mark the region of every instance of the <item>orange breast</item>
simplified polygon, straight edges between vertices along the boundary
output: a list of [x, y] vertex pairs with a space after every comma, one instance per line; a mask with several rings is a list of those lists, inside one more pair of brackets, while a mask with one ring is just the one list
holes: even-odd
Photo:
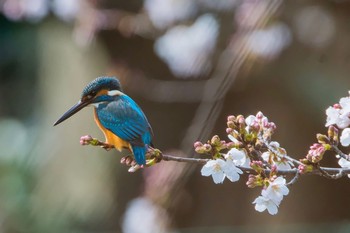
[[100, 122], [97, 115], [96, 110], [95, 108], [94, 111], [94, 118], [96, 123], [102, 132], [104, 133], [106, 142], [107, 143], [114, 146], [114, 147], [120, 151], [123, 149], [128, 149], [131, 151], [132, 151], [130, 143], [127, 142], [111, 132], [111, 131], [105, 128]]

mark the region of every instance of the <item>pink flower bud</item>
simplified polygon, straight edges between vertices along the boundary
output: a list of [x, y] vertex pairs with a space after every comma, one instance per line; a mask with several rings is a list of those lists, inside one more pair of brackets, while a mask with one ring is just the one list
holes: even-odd
[[239, 115], [238, 117], [237, 115], [237, 120], [238, 124], [245, 124], [245, 119], [243, 115]]
[[337, 103], [333, 105], [333, 108], [338, 109], [342, 109], [341, 105], [338, 103]]
[[259, 120], [261, 120], [264, 116], [262, 112], [260, 111], [256, 114], [256, 118]]
[[251, 126], [252, 130], [258, 132], [260, 130], [260, 126], [258, 122], [254, 122]]
[[207, 152], [211, 151], [212, 148], [210, 144], [205, 144], [203, 145], [206, 151]]
[[82, 136], [80, 139], [80, 144], [83, 145], [89, 145], [90, 141], [94, 140], [93, 139], [90, 135], [84, 135], [86, 136]]
[[235, 126], [234, 122], [232, 121], [228, 121], [227, 123], [227, 127], [233, 129]]
[[248, 178], [248, 182], [247, 180], [246, 184], [249, 188], [253, 188], [256, 187], [257, 179], [255, 175], [251, 174], [250, 174]]
[[311, 147], [310, 145], [310, 150], [308, 152], [307, 157], [306, 155], [307, 160], [308, 160], [313, 163], [317, 163], [322, 160], [324, 154], [326, 150], [324, 146], [322, 144], [318, 143], [314, 143]]
[[214, 145], [218, 145], [220, 143], [220, 139], [218, 135], [214, 135], [211, 140], [211, 144]]
[[203, 146], [202, 142], [198, 141], [197, 140], [194, 144], [194, 148], [200, 147]]
[[265, 128], [269, 128], [269, 123], [267, 118], [262, 118], [261, 122], [264, 129]]
[[269, 128], [274, 131], [276, 130], [276, 126], [274, 122], [270, 122], [269, 124]]
[[236, 117], [232, 115], [231, 115], [227, 117], [227, 121], [232, 121], [233, 123], [236, 119]]
[[301, 175], [302, 174], [306, 173], [306, 165], [300, 164], [298, 167], [298, 171]]

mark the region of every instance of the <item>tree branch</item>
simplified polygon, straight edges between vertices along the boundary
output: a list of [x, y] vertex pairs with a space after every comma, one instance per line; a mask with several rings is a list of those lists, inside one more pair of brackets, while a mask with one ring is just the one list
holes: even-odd
[[348, 161], [350, 161], [350, 156], [342, 152], [337, 146], [333, 145], [332, 144], [332, 148], [334, 151], [335, 152], [342, 158]]
[[[156, 156], [159, 162], [164, 161], [184, 162], [189, 163], [195, 163], [203, 165], [204, 164], [211, 160], [209, 159], [195, 158], [181, 157], [165, 154], [160, 151], [156, 149], [150, 148], [148, 154], [153, 160]], [[311, 171], [304, 174], [319, 175], [327, 178], [334, 179], [338, 179], [346, 175], [350, 175], [350, 168], [342, 168], [322, 167], [318, 167]], [[100, 141], [97, 139], [90, 136], [82, 136], [80, 141], [81, 145], [86, 145], [99, 146], [107, 150], [114, 148], [114, 146]], [[277, 174], [282, 175], [294, 175], [294, 178], [287, 184], [289, 185], [294, 184], [300, 176], [300, 172], [296, 167], [291, 169], [283, 169], [277, 170]], [[238, 168], [247, 173], [255, 173], [254, 169], [250, 167], [237, 166]], [[303, 164], [299, 161], [292, 158], [281, 155], [277, 154], [278, 155], [288, 159], [289, 158], [293, 161], [295, 161], [301, 164]], [[271, 170], [267, 168], [262, 170], [267, 174], [270, 174]], [[269, 149], [276, 153], [280, 153], [273, 151], [275, 149], [266, 143]], [[151, 152], [153, 151], [158, 151], [155, 153]]]

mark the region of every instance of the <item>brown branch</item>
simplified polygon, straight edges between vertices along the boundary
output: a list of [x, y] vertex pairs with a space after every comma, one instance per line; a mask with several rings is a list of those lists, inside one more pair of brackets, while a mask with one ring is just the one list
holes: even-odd
[[[338, 179], [342, 177], [347, 174], [350, 174], [350, 169], [340, 168], [323, 167], [319, 167], [319, 168], [310, 172], [304, 174], [317, 175], [318, 175], [333, 179]], [[169, 155], [162, 154], [164, 162], [165, 161], [186, 162], [202, 164], [204, 164], [209, 161], [211, 160], [209, 159], [190, 158], [186, 157], [180, 157]], [[291, 169], [283, 169], [277, 171], [278, 174], [283, 175], [289, 175], [293, 174], [295, 175], [293, 183], [299, 178], [300, 173], [299, 173], [297, 168], [293, 168]], [[236, 166], [246, 172], [255, 172], [255, 169], [240, 166]], [[269, 169], [264, 169], [264, 171], [268, 174], [272, 171]]]
[[[158, 150], [150, 147], [148, 154], [152, 159], [157, 158], [157, 161], [161, 162], [162, 161], [169, 161], [180, 162], [195, 163], [203, 165], [204, 164], [211, 160], [209, 159], [193, 158], [185, 157], [181, 157], [165, 154]], [[334, 179], [338, 179], [346, 175], [350, 174], [350, 168], [339, 168], [323, 167], [319, 167], [311, 171], [304, 174], [319, 175], [327, 178]], [[80, 141], [82, 145], [86, 145], [99, 146], [107, 150], [114, 148], [114, 146], [100, 141], [97, 139], [90, 136], [83, 136]], [[290, 169], [283, 169], [277, 170], [277, 174], [282, 175], [294, 175], [294, 178], [287, 184], [289, 185], [294, 184], [297, 180], [299, 178], [300, 174], [297, 168]], [[246, 173], [253, 173], [256, 171], [249, 167], [236, 166]], [[271, 169], [266, 168], [262, 170], [267, 174], [271, 173]], [[158, 151], [154, 154], [153, 151]]]
[[336, 145], [332, 145], [332, 147], [333, 151], [337, 153], [340, 157], [348, 161], [350, 161], [350, 156], [342, 152]]
[[204, 164], [208, 162], [210, 160], [208, 159], [193, 158], [185, 157], [179, 157], [170, 155], [162, 154], [162, 160], [167, 161], [185, 162], [193, 163]]

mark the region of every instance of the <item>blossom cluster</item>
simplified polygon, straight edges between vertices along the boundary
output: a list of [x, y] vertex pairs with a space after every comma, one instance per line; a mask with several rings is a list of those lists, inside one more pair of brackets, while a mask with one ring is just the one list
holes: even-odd
[[288, 195], [289, 191], [289, 190], [286, 185], [286, 180], [282, 177], [281, 176], [268, 183], [268, 186], [263, 189], [260, 196], [254, 200], [253, 204], [255, 204], [255, 209], [260, 212], [267, 210], [269, 214], [273, 215], [277, 214], [279, 205], [285, 195]]
[[334, 104], [334, 105], [329, 107], [326, 111], [327, 118], [326, 127], [331, 126], [337, 127], [338, 129], [342, 131], [340, 138], [340, 142], [342, 146], [346, 147], [350, 145], [350, 97], [344, 97], [340, 99], [339, 103]]
[[336, 158], [338, 158], [338, 164], [343, 168], [350, 168], [349, 155], [345, 154], [338, 148], [339, 144], [344, 147], [348, 147], [350, 144], [350, 96], [341, 98], [339, 102], [331, 106], [326, 109], [326, 113], [327, 117], [325, 126], [328, 127], [327, 135], [323, 134], [317, 134], [317, 138], [318, 142], [313, 144], [310, 148], [305, 158], [299, 161], [303, 162], [299, 167], [299, 173], [305, 173], [310, 172], [317, 168], [322, 160], [324, 156], [327, 151], [334, 152], [336, 153]]
[[[339, 102], [329, 107], [326, 111], [327, 118], [325, 126], [328, 128], [327, 134], [316, 134], [317, 142], [311, 145], [305, 157], [299, 160], [297, 160], [287, 155], [286, 150], [280, 146], [278, 142], [271, 140], [272, 136], [276, 129], [276, 125], [272, 122], [260, 112], [255, 115], [251, 115], [245, 118], [241, 115], [227, 117], [227, 131], [229, 142], [222, 140], [216, 135], [206, 143], [196, 142], [194, 146], [197, 153], [209, 156], [206, 163], [201, 170], [202, 176], [211, 176], [216, 184], [222, 183], [227, 177], [230, 181], [234, 182], [239, 180], [244, 171], [250, 172], [246, 184], [249, 188], [262, 187], [261, 194], [253, 202], [257, 211], [262, 212], [266, 210], [269, 214], [273, 215], [277, 214], [280, 204], [283, 199], [289, 192], [288, 185], [294, 183], [300, 174], [311, 173], [320, 175], [329, 178], [337, 179], [341, 177], [346, 173], [350, 179], [349, 172], [345, 173], [346, 169], [350, 169], [350, 155], [342, 151], [338, 146], [345, 147], [350, 146], [350, 97], [343, 97]], [[326, 153], [334, 153], [341, 168], [324, 168], [320, 164]], [[289, 183], [281, 174], [294, 174], [294, 177]]]
[[238, 181], [244, 170], [252, 171], [256, 174], [250, 174], [246, 183], [249, 188], [262, 187], [261, 195], [253, 201], [256, 210], [260, 212], [267, 210], [272, 215], [276, 214], [283, 197], [289, 193], [285, 178], [276, 175], [278, 170], [284, 170], [293, 168], [294, 164], [284, 156], [287, 152], [277, 142], [271, 141], [271, 137], [277, 127], [273, 122], [269, 122], [268, 118], [264, 116], [260, 111], [255, 115], [251, 115], [245, 118], [243, 115], [235, 116], [229, 116], [227, 119], [227, 127], [226, 131], [230, 140], [229, 142], [222, 140], [216, 135], [206, 143], [196, 142], [194, 146], [197, 153], [210, 157], [200, 171], [203, 176], [212, 176], [214, 183], [218, 184], [223, 183], [226, 178], [232, 182]]

